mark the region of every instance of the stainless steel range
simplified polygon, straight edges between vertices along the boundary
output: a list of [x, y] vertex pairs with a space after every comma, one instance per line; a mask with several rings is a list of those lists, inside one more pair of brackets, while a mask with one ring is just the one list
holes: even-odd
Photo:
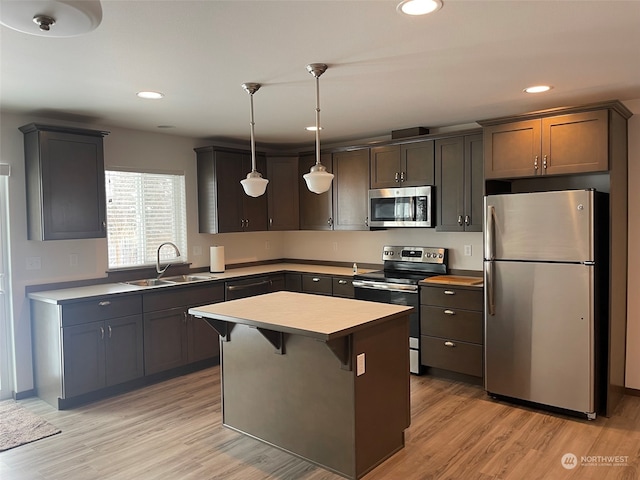
[[410, 306], [414, 307], [414, 311], [410, 316], [410, 333], [409, 342], [410, 364], [410, 373], [421, 374], [420, 361], [420, 331], [419, 282], [429, 276], [447, 274], [447, 249], [430, 247], [414, 247], [384, 246], [382, 256], [384, 270], [355, 275], [353, 283], [356, 299]]

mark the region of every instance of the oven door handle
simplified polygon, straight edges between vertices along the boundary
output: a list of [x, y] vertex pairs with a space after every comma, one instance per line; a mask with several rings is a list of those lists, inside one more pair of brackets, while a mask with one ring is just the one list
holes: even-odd
[[408, 293], [413, 293], [417, 294], [419, 286], [415, 285], [408, 285], [380, 282], [361, 280], [354, 280], [352, 283], [355, 288], [362, 288], [376, 290], [380, 290], [397, 292]]

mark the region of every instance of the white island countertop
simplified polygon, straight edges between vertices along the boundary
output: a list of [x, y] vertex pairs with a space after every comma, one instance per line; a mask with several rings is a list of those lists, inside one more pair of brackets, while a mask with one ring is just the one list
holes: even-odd
[[193, 316], [225, 321], [292, 334], [297, 334], [325, 341], [344, 336], [393, 318], [408, 315], [414, 308], [410, 307], [319, 295], [282, 291], [188, 309]]

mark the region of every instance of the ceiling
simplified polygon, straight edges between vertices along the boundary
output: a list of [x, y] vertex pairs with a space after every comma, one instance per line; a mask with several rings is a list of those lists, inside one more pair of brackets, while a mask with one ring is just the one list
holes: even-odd
[[[0, 107], [1, 111], [110, 127], [122, 127], [220, 141], [249, 142], [249, 96], [241, 87], [242, 82], [259, 82], [263, 86], [254, 96], [256, 142], [260, 145], [293, 146], [313, 144], [314, 135], [303, 128], [315, 122], [315, 79], [304, 69], [308, 63], [321, 62], [330, 65], [320, 80], [322, 141], [332, 143], [386, 136], [393, 130], [422, 126], [431, 128], [470, 124], [477, 120], [563, 106], [617, 99], [640, 99], [640, 1], [445, 0], [442, 10], [424, 17], [407, 17], [396, 13], [396, 1], [331, 1], [101, 0], [103, 19], [97, 30], [79, 37], [53, 38], [29, 35], [0, 26]], [[547, 94], [525, 95], [522, 88], [541, 83], [555, 87]], [[134, 95], [141, 90], [157, 90], [166, 94], [162, 100], [141, 100]], [[12, 0], [0, 0], [0, 10]]]

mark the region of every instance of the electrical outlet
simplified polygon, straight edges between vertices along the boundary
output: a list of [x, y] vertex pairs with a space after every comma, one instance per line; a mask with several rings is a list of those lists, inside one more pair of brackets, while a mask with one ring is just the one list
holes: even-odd
[[72, 253], [73, 254], [69, 254], [69, 265], [73, 267], [79, 266], [78, 265], [78, 254]]
[[472, 256], [472, 245], [464, 245], [464, 256]]
[[29, 270], [40, 270], [41, 268], [41, 257], [37, 256], [39, 257], [26, 257], [26, 269]]

